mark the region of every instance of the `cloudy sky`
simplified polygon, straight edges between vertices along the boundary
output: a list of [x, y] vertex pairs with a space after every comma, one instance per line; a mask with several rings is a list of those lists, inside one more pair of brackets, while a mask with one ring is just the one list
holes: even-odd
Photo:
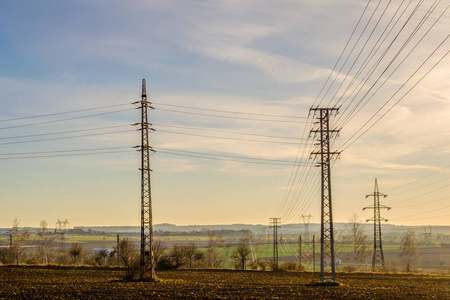
[[372, 217], [374, 211], [361, 209], [373, 205], [373, 198], [364, 197], [374, 191], [374, 182], [377, 177], [380, 192], [389, 195], [380, 202], [392, 208], [381, 213], [391, 224], [450, 225], [450, 108], [449, 1], [344, 1], [244, 0], [216, 1], [175, 0], [167, 1], [86, 1], [19, 1], [2, 1], [0, 5], [0, 166], [0, 227], [9, 227], [15, 217], [22, 226], [37, 226], [44, 218], [49, 224], [68, 219], [71, 225], [140, 225], [140, 154], [132, 147], [140, 144], [140, 134], [132, 124], [139, 122], [140, 112], [133, 103], [140, 100], [142, 79], [146, 78], [148, 96], [154, 108], [149, 115], [155, 131], [151, 133], [150, 144], [157, 152], [151, 156], [153, 212], [154, 223], [197, 224], [268, 224], [269, 218], [280, 217], [282, 224], [300, 222], [300, 215], [313, 215], [312, 223], [320, 220], [320, 170], [309, 156], [316, 142], [308, 131], [317, 127], [310, 107], [339, 107], [339, 113], [330, 119], [332, 128], [340, 129], [340, 135], [331, 141], [333, 151], [343, 151], [332, 167], [333, 209], [334, 221], [348, 221], [355, 213], [362, 222]]

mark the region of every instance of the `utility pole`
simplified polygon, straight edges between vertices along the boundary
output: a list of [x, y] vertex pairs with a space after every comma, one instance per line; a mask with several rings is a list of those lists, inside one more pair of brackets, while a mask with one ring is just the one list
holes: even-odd
[[372, 194], [366, 195], [366, 198], [370, 197], [374, 197], [374, 202], [373, 206], [365, 207], [364, 206], [363, 210], [368, 209], [374, 209], [374, 214], [373, 218], [365, 220], [366, 222], [370, 221], [374, 221], [374, 246], [372, 264], [372, 272], [375, 272], [376, 267], [381, 265], [383, 267], [385, 266], [385, 262], [384, 257], [382, 246], [381, 221], [389, 221], [386, 219], [381, 217], [380, 212], [381, 209], [385, 209], [389, 210], [392, 208], [380, 204], [380, 199], [379, 201], [380, 196], [387, 197], [387, 195], [380, 193], [378, 187], [377, 179], [375, 177], [375, 182], [374, 191]]
[[116, 247], [117, 251], [116, 256], [117, 254], [117, 264], [119, 267], [120, 263], [120, 255], [119, 251], [121, 250], [119, 250], [120, 238], [118, 233], [116, 237], [117, 238], [116, 243]]
[[315, 273], [315, 235], [313, 235], [312, 244], [313, 244], [312, 247], [312, 252], [313, 266], [313, 270]]
[[302, 267], [302, 237], [300, 234], [299, 239], [299, 254], [298, 259], [299, 257], [300, 270]]
[[277, 231], [281, 224], [281, 218], [270, 218], [269, 221], [269, 227], [272, 228], [273, 228], [273, 260], [277, 270], [278, 270], [278, 236]]
[[151, 125], [148, 121], [148, 116], [147, 111], [148, 107], [153, 108], [147, 100], [146, 87], [146, 82], [144, 78], [142, 81], [142, 92], [140, 104], [141, 112], [141, 123], [135, 125], [140, 125], [141, 135], [141, 145], [137, 147], [141, 153], [141, 226], [141, 238], [140, 261], [140, 276], [141, 280], [145, 279], [156, 280], [154, 258], [153, 228], [152, 217], [151, 184], [151, 180], [150, 155], [150, 151], [155, 152], [149, 145], [149, 129], [152, 130]]
[[335, 270], [334, 235], [333, 229], [332, 212], [331, 174], [331, 167], [330, 163], [331, 159], [338, 158], [341, 152], [334, 152], [330, 151], [330, 139], [336, 136], [340, 131], [335, 129], [330, 129], [329, 120], [333, 113], [337, 113], [339, 108], [311, 108], [310, 110], [318, 120], [319, 128], [312, 129], [310, 135], [314, 135], [319, 143], [320, 150], [311, 152], [311, 157], [317, 158], [320, 157], [320, 161], [319, 165], [321, 168], [321, 236], [320, 240], [321, 244], [321, 270], [320, 281], [316, 284], [321, 285], [339, 285], [336, 281]]

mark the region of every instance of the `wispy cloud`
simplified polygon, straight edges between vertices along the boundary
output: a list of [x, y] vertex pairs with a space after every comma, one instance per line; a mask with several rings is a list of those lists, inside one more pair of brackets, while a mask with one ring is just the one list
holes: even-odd
[[270, 76], [279, 82], [285, 83], [306, 82], [315, 80], [329, 75], [331, 71], [303, 63], [290, 58], [260, 50], [237, 46], [231, 46], [216, 44], [205, 44], [197, 46], [191, 46], [187, 49], [193, 52], [227, 62], [243, 66], [249, 66], [260, 70], [265, 74]]

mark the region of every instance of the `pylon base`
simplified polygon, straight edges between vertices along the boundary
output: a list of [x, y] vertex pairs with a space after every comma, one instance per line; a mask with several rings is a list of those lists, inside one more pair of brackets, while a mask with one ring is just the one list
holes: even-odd
[[316, 286], [339, 286], [339, 283], [335, 281], [329, 280], [325, 280], [327, 281], [319, 281], [314, 284]]

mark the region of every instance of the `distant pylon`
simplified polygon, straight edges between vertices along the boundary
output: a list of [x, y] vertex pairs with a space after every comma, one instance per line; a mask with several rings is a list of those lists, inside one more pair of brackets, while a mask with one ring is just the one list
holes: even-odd
[[57, 233], [61, 235], [60, 251], [64, 252], [65, 250], [65, 234], [69, 227], [69, 222], [67, 219], [63, 221], [62, 221], [58, 219], [58, 220], [55, 227], [55, 233]]
[[331, 174], [331, 166], [330, 161], [334, 158], [339, 157], [340, 153], [330, 151], [330, 139], [338, 134], [339, 130], [331, 129], [329, 123], [331, 115], [339, 110], [337, 108], [311, 108], [309, 112], [313, 111], [318, 120], [319, 128], [310, 131], [318, 138], [320, 150], [311, 152], [311, 157], [320, 157], [321, 177], [321, 236], [320, 240], [321, 244], [321, 271], [319, 285], [337, 285], [335, 273], [334, 233], [333, 229], [332, 212]]
[[[432, 228], [430, 224], [429, 226], [425, 226], [424, 228], [425, 244], [429, 245], [430, 244], [432, 243]], [[429, 232], [427, 232], [427, 227], [429, 228]]]
[[141, 121], [140, 125], [141, 135], [141, 146], [137, 148], [141, 151], [141, 235], [140, 264], [140, 279], [146, 279], [155, 280], [156, 278], [155, 272], [154, 255], [153, 230], [152, 215], [151, 184], [150, 152], [154, 150], [149, 145], [149, 138], [148, 133], [151, 125], [148, 121], [148, 117], [147, 110], [150, 104], [147, 100], [146, 87], [146, 82], [144, 78], [142, 81], [142, 92], [140, 104], [141, 112]]
[[311, 214], [307, 215], [302, 214], [300, 217], [303, 220], [305, 232], [304, 238], [307, 239], [309, 238], [309, 226], [310, 220], [314, 217]]
[[273, 260], [277, 270], [278, 268], [278, 228], [280, 228], [281, 222], [281, 218], [270, 218], [269, 221], [269, 227], [272, 228], [273, 228]]
[[381, 217], [380, 212], [381, 209], [390, 209], [392, 208], [380, 204], [379, 196], [387, 197], [387, 195], [380, 193], [378, 187], [377, 179], [375, 177], [375, 182], [374, 191], [372, 194], [366, 195], [366, 198], [370, 197], [374, 197], [374, 202], [373, 206], [365, 207], [364, 206], [363, 210], [368, 209], [374, 209], [374, 214], [373, 218], [365, 220], [366, 222], [370, 221], [374, 221], [374, 246], [372, 264], [372, 272], [374, 272], [377, 266], [385, 266], [385, 262], [384, 257], [382, 246], [381, 221], [389, 221], [386, 219]]

